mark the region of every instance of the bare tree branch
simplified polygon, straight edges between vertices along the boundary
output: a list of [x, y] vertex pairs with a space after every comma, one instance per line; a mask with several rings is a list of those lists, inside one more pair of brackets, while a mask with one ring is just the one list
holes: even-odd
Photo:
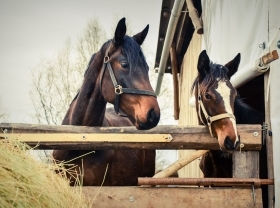
[[55, 124], [61, 123], [63, 118], [67, 111], [72, 100], [76, 94], [83, 80], [83, 75], [92, 54], [98, 50], [105, 40], [105, 33], [99, 23], [98, 19], [94, 19], [89, 21], [84, 33], [79, 38], [77, 44], [73, 47], [70, 40], [67, 40], [63, 49], [58, 52], [55, 58], [48, 60], [41, 60], [37, 66], [32, 71], [32, 76], [33, 86], [30, 94], [35, 112], [34, 116], [38, 123]]

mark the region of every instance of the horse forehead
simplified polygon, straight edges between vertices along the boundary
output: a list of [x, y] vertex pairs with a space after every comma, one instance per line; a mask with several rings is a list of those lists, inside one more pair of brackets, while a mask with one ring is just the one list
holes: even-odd
[[232, 90], [230, 86], [228, 86], [227, 81], [219, 80], [217, 84], [217, 88], [215, 89], [220, 95], [224, 100], [225, 102], [225, 100], [230, 101], [230, 97]]
[[132, 71], [134, 71], [137, 69], [144, 70], [145, 72], [149, 70], [149, 68], [144, 55], [142, 51], [140, 46], [134, 41], [135, 42], [128, 41], [128, 45], [124, 43], [119, 54], [119, 56], [125, 57], [129, 64]]
[[227, 113], [231, 113], [232, 115], [233, 111], [232, 108], [230, 102], [231, 104], [231, 88], [228, 86], [226, 81], [224, 81], [220, 80], [218, 83], [218, 88], [217, 86], [216, 90], [220, 95], [222, 98], [224, 105], [224, 109]]
[[228, 71], [228, 68], [226, 66], [218, 64], [213, 64], [209, 67], [211, 67], [211, 70], [217, 71], [215, 70], [219, 71], [221, 70], [224, 71]]

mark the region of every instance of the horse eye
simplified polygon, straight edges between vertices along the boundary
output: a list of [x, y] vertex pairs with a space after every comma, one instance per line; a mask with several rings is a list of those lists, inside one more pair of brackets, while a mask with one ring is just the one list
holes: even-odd
[[212, 99], [211, 95], [207, 94], [205, 94], [205, 98], [208, 99]]
[[123, 69], [124, 68], [128, 68], [128, 66], [129, 66], [127, 62], [122, 62], [120, 63]]

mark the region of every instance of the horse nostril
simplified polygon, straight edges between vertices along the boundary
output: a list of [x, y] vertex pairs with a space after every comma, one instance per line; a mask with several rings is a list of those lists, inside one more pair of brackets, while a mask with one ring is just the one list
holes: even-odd
[[159, 121], [159, 117], [156, 112], [152, 109], [148, 112], [147, 117], [147, 119], [148, 123], [152, 124], [157, 125], [157, 124]]
[[235, 145], [234, 144], [228, 135], [225, 139], [224, 144], [225, 148], [229, 149], [230, 150], [234, 150], [235, 149]]
[[141, 130], [145, 130], [150, 129], [154, 127], [158, 124], [160, 118], [160, 114], [157, 114], [153, 109], [151, 110], [147, 113], [147, 115], [146, 122], [139, 122], [139, 127]]
[[155, 112], [152, 110], [151, 109], [148, 113], [148, 119], [147, 117], [148, 122], [152, 123], [154, 119], [155, 115], [154, 116]]

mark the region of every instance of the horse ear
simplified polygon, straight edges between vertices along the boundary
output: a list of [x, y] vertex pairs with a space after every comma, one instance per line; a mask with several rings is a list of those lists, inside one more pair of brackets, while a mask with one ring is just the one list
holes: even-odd
[[229, 75], [228, 73], [229, 78], [234, 74], [235, 74], [238, 69], [240, 63], [241, 57], [240, 53], [238, 53], [234, 59], [229, 62], [225, 65], [228, 69], [229, 71]]
[[209, 71], [210, 69], [209, 63], [210, 65], [210, 60], [206, 52], [206, 50], [203, 50], [200, 54], [198, 59], [198, 63], [197, 68], [198, 68], [199, 76], [202, 78], [204, 78]]
[[118, 23], [116, 28], [114, 38], [114, 42], [115, 44], [119, 44], [122, 43], [124, 37], [126, 33], [126, 29], [125, 18], [122, 18]]
[[143, 31], [133, 36], [133, 37], [140, 46], [144, 41], [147, 35], [149, 29], [149, 25], [147, 25]]

